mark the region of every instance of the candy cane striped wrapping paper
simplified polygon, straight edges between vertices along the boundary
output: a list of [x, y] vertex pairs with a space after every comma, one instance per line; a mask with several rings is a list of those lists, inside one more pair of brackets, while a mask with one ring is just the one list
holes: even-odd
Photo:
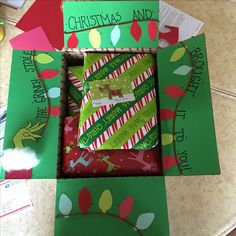
[[[112, 53], [108, 54], [96, 53], [89, 53], [85, 55], [84, 64], [84, 70], [83, 97], [81, 106], [79, 126], [79, 134], [78, 145], [82, 148], [90, 150], [123, 149], [135, 149], [144, 150], [149, 149], [157, 145], [159, 136], [158, 134], [156, 97], [155, 82], [155, 60], [151, 54], [124, 54]], [[134, 101], [101, 106], [102, 107], [93, 107], [92, 104], [91, 94], [89, 86], [89, 82], [96, 80], [112, 79], [117, 77], [122, 78], [129, 78], [133, 91], [135, 97]]]
[[72, 67], [68, 67], [67, 78], [68, 95], [67, 99], [68, 109], [68, 113], [71, 114], [77, 113], [79, 112], [82, 98], [83, 84], [83, 66], [70, 66]]

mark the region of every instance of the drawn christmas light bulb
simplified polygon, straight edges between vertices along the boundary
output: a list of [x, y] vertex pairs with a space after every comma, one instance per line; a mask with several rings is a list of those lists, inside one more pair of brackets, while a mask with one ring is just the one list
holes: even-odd
[[111, 37], [110, 35], [113, 46], [116, 46], [120, 38], [121, 34], [121, 33], [120, 29], [118, 25], [115, 25], [115, 26], [111, 32]]
[[150, 23], [148, 25], [148, 32], [149, 36], [153, 42], [155, 40], [158, 33], [158, 28], [156, 22], [154, 20], [150, 20]]
[[181, 48], [178, 48], [174, 51], [172, 55], [171, 54], [170, 62], [175, 62], [181, 59], [184, 55], [186, 51], [187, 50], [183, 47], [179, 47]]
[[87, 214], [92, 202], [92, 198], [90, 192], [87, 188], [83, 188], [80, 192], [78, 202], [80, 209], [81, 210], [83, 214]]
[[138, 42], [142, 34], [142, 30], [140, 26], [136, 20], [135, 19], [132, 23], [130, 30], [130, 32], [134, 39]]
[[78, 46], [78, 42], [79, 42], [75, 32], [73, 32], [69, 38], [67, 42], [67, 47], [70, 48], [76, 48]]
[[119, 215], [121, 219], [125, 219], [131, 212], [133, 208], [133, 198], [134, 197], [130, 196], [128, 197], [120, 204], [119, 209], [120, 214]]
[[148, 228], [149, 228], [153, 221], [155, 217], [154, 213], [144, 213], [140, 215], [137, 220], [136, 227], [140, 230], [144, 230]]
[[89, 33], [89, 40], [93, 48], [100, 48], [101, 42], [101, 37], [100, 32], [96, 29], [91, 29]]
[[61, 213], [62, 214], [66, 217], [68, 217], [68, 216], [70, 213], [72, 209], [72, 202], [67, 195], [63, 193], [60, 198], [59, 203], [59, 209]]
[[40, 54], [33, 56], [33, 59], [39, 63], [42, 64], [48, 64], [52, 62], [53, 61], [55, 60], [49, 55], [44, 53], [40, 53]]
[[99, 206], [102, 212], [105, 213], [112, 207], [112, 198], [110, 190], [105, 190], [102, 194], [99, 201]]

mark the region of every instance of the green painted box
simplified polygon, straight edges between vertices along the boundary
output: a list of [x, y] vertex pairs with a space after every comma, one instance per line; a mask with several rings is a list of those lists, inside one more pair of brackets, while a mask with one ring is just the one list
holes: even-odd
[[169, 235], [168, 216], [167, 211], [165, 187], [164, 177], [159, 176], [157, 177], [127, 177], [88, 179], [76, 179], [58, 180], [57, 184], [55, 228], [55, 235], [59, 236], [68, 235], [85, 235], [89, 236], [96, 235], [107, 236], [112, 235], [116, 236], [123, 235], [151, 236], [158, 235], [166, 236]]
[[62, 61], [62, 53], [58, 52], [46, 52], [14, 50], [12, 56], [11, 76], [9, 90], [7, 116], [4, 143], [4, 155], [1, 162], [0, 177], [3, 178], [57, 178], [57, 168], [59, 148], [60, 118], [62, 109], [61, 105]]
[[[83, 32], [69, 32], [67, 23], [72, 14], [76, 17], [78, 5], [90, 3], [66, 3], [64, 8], [65, 18], [65, 47], [72, 47], [62, 52], [13, 51], [4, 147], [4, 155], [1, 159], [0, 178], [34, 178], [57, 179], [57, 191], [55, 225], [55, 235], [59, 236], [67, 234], [72, 235], [136, 235], [150, 236], [159, 235], [164, 236], [169, 235], [165, 185], [164, 176], [193, 175], [211, 175], [220, 173], [212, 109], [205, 40], [204, 34], [157, 51], [158, 36], [152, 39], [146, 32], [142, 35], [135, 33], [131, 30], [132, 24], [140, 24], [142, 32], [155, 23], [158, 17], [158, 6], [153, 14], [154, 18], [148, 18], [146, 9], [154, 4], [158, 5], [156, 1], [150, 1], [146, 5], [142, 14], [147, 17], [141, 23], [138, 18], [134, 22], [129, 18], [103, 28], [97, 25], [92, 29], [83, 24]], [[159, 96], [157, 100], [159, 107], [159, 118], [162, 158], [163, 176], [142, 176], [112, 177], [102, 178], [98, 177], [69, 179], [64, 177], [61, 171], [61, 138], [65, 109], [65, 100], [66, 90], [65, 79], [66, 67], [81, 64], [85, 51], [132, 52], [139, 52], [152, 53], [157, 60], [156, 85]], [[124, 44], [121, 37], [125, 34], [129, 34], [128, 43]], [[121, 15], [127, 13], [127, 9], [120, 9]], [[139, 2], [140, 11], [143, 5]]]

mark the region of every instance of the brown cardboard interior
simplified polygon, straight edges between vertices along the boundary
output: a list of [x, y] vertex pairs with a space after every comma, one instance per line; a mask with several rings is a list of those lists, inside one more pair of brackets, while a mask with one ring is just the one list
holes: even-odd
[[[155, 57], [156, 50], [150, 49], [145, 49], [142, 48], [138, 49], [123, 49], [119, 50], [109, 49], [103, 50], [105, 49], [95, 50], [88, 50], [84, 49], [78, 50], [80, 49], [66, 49], [64, 53], [63, 54], [62, 69], [62, 73], [63, 77], [61, 85], [61, 104], [62, 110], [61, 108], [60, 125], [60, 132], [59, 130], [60, 135], [59, 139], [58, 156], [57, 173], [57, 177], [58, 179], [63, 178], [73, 178], [70, 176], [68, 176], [64, 174], [62, 170], [63, 154], [63, 144], [62, 146], [63, 141], [64, 119], [67, 113], [67, 107], [66, 98], [67, 100], [66, 84], [67, 68], [70, 66], [74, 66], [83, 65], [84, 54], [87, 52], [92, 52], [107, 53], [111, 52], [130, 53], [150, 53], [154, 55]], [[73, 177], [74, 178], [80, 178], [97, 177], [95, 178], [104, 177], [121, 177], [118, 175], [109, 175], [105, 174], [103, 175], [84, 175]], [[122, 175], [122, 177], [133, 176], [144, 176], [142, 175]], [[159, 141], [158, 148], [160, 151], [160, 157], [161, 155], [161, 148], [160, 141]], [[157, 102], [158, 109], [157, 109], [159, 112], [159, 103]], [[158, 91], [157, 84], [156, 82], [156, 91]], [[158, 101], [160, 99], [157, 97]], [[162, 140], [160, 138], [159, 136], [159, 140]], [[155, 175], [150, 175], [153, 176], [157, 176]], [[158, 125], [160, 126], [160, 122]], [[157, 72], [156, 75], [157, 77]], [[159, 113], [158, 116], [159, 118]], [[157, 95], [158, 96], [158, 92]]]

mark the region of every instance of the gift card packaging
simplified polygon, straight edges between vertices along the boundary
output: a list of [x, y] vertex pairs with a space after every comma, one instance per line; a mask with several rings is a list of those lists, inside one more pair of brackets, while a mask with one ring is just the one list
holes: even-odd
[[64, 35], [66, 52], [14, 51], [13, 55], [7, 119], [4, 147], [5, 152], [1, 162], [1, 178], [58, 178], [57, 193], [55, 235], [73, 234], [94, 235], [97, 231], [101, 235], [148, 235], [169, 235], [164, 176], [219, 174], [219, 168], [212, 112], [204, 34], [158, 51], [158, 1], [106, 2], [65, 2], [63, 6], [64, 14]]

